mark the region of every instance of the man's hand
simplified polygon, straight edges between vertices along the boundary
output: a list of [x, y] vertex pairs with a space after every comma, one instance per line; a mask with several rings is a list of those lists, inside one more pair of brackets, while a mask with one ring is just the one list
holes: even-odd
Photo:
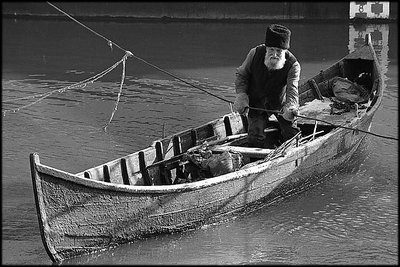
[[298, 114], [298, 108], [294, 106], [284, 106], [282, 110], [283, 113], [282, 116], [285, 120], [289, 121], [293, 121], [296, 114], [297, 116]]
[[247, 116], [249, 109], [249, 98], [247, 94], [245, 93], [239, 93], [237, 95], [233, 106], [234, 110], [235, 111], [242, 115], [246, 115]]

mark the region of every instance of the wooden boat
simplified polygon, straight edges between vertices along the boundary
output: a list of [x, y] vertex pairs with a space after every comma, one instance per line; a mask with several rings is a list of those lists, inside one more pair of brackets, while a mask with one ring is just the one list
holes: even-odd
[[[231, 113], [198, 127], [186, 130], [156, 141], [150, 147], [75, 174], [56, 169], [41, 163], [37, 153], [30, 154], [31, 173], [41, 236], [46, 250], [51, 259], [56, 262], [83, 254], [139, 239], [150, 235], [194, 228], [228, 218], [246, 209], [267, 203], [305, 189], [345, 162], [357, 149], [369, 130], [372, 119], [381, 102], [383, 91], [383, 81], [380, 67], [368, 34], [365, 44], [330, 67], [299, 86], [300, 113], [297, 122], [302, 134], [271, 148], [249, 148], [246, 143], [247, 118], [236, 113]], [[358, 87], [355, 81], [364, 75], [370, 79], [363, 85], [364, 89], [355, 94], [353, 89]], [[208, 152], [209, 160], [194, 162], [195, 156], [200, 156], [201, 152]], [[272, 139], [277, 140], [279, 131], [268, 129], [266, 134]], [[361, 98], [357, 103], [342, 101], [350, 98], [355, 101], [354, 94]], [[208, 168], [208, 174], [201, 173], [200, 168]], [[346, 99], [346, 92], [353, 97]], [[229, 164], [218, 166], [222, 161]], [[340, 110], [340, 104], [347, 107]], [[205, 161], [210, 165], [202, 166]], [[335, 83], [338, 79], [343, 84]]]

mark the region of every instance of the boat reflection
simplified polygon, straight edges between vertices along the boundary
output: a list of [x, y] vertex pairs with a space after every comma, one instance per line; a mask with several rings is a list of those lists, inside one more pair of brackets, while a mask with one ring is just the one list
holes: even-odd
[[389, 24], [350, 24], [349, 27], [349, 42], [348, 46], [349, 52], [353, 52], [356, 49], [363, 45], [366, 33], [367, 34], [368, 32], [371, 36], [371, 40], [382, 69], [382, 73], [385, 78], [388, 69], [389, 61], [388, 57], [389, 45]]

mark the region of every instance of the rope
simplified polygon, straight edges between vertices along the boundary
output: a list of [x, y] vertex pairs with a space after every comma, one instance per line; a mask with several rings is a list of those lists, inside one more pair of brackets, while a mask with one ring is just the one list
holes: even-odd
[[80, 25], [93, 33], [98, 36], [106, 40], [107, 41], [109, 46], [112, 47], [112, 45], [114, 45], [120, 49], [125, 52], [128, 50], [124, 49], [117, 44], [108, 39], [102, 35], [93, 30], [77, 20], [71, 16], [67, 13], [57, 7], [51, 3], [49, 2], [47, 2], [48, 4], [71, 19]]
[[128, 54], [124, 56], [122, 63], [123, 63], [123, 67], [121, 81], [120, 88], [117, 99], [114, 109], [108, 122], [103, 128], [104, 131], [106, 132], [108, 126], [111, 122], [116, 111], [117, 111], [119, 100], [120, 102], [120, 98], [122, 91], [122, 89], [125, 77], [125, 72], [126, 60], [128, 56]]
[[4, 116], [9, 112], [14, 112], [14, 113], [20, 110], [31, 106], [38, 103], [44, 99], [57, 92], [61, 93], [66, 91], [67, 90], [72, 89], [78, 87], [84, 88], [88, 83], [92, 83], [96, 81], [110, 72], [118, 66], [121, 62], [125, 62], [126, 58], [130, 56], [129, 52], [123, 56], [123, 58], [107, 69], [89, 78], [84, 80], [60, 89], [56, 89], [44, 94], [38, 94], [30, 96], [12, 99], [1, 101], [4, 103], [14, 102], [18, 100], [28, 99], [40, 97], [40, 98], [33, 102], [26, 105], [24, 105], [18, 108], [5, 110], [3, 112], [3, 116]]
[[[318, 121], [321, 122], [326, 123], [338, 128], [342, 128], [350, 130], [355, 130], [353, 131], [361, 132], [375, 136], [387, 139], [396, 140], [398, 140], [398, 138], [376, 134], [371, 132], [362, 130], [360, 129], [334, 124], [330, 122], [323, 120], [315, 118], [299, 115], [293, 114], [294, 116], [305, 119], [310, 120]], [[276, 110], [271, 110], [259, 108], [249, 107], [249, 109], [257, 110], [262, 111], [273, 113], [276, 113], [280, 115], [284, 114], [280, 111]]]
[[167, 71], [162, 69], [151, 63], [139, 57], [127, 50], [123, 48], [111, 40], [98, 33], [82, 23], [77, 20], [59, 8], [49, 2], [46, 2], [57, 10], [64, 14], [71, 19], [98, 36], [107, 41], [107, 42], [109, 46], [114, 45], [126, 53], [128, 52], [132, 55], [131, 56], [156, 69], [186, 84], [202, 91], [208, 94], [221, 100], [229, 103], [233, 103], [234, 102], [225, 99], [204, 89], [184, 80], [184, 79], [181, 78]]
[[150, 63], [145, 60], [133, 55], [133, 57], [158, 70], [180, 81], [184, 83], [202, 91], [206, 93], [219, 99], [228, 103], [233, 103], [233, 102], [223, 98], [206, 90], [191, 83], [186, 81], [183, 79], [171, 73], [156, 66]]
[[361, 132], [369, 134], [375, 136], [387, 139], [396, 140], [398, 140], [398, 138], [376, 134], [371, 132], [362, 130], [360, 129], [343, 126], [334, 124], [327, 121], [322, 120], [320, 119], [312, 118], [304, 116], [298, 115], [293, 115], [297, 117], [306, 119], [311, 120], [322, 122], [332, 125], [336, 127], [342, 128], [350, 130], [353, 130], [357, 132]]

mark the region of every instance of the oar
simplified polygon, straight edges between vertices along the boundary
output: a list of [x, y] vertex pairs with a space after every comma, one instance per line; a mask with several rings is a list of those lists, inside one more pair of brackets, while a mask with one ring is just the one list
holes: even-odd
[[[208, 142], [205, 144], [209, 146], [216, 145], [223, 143], [227, 141], [229, 141], [243, 137], [247, 136], [249, 134], [245, 133], [240, 134], [232, 135], [220, 139]], [[188, 149], [187, 152], [191, 152], [200, 148], [205, 145], [204, 143], [199, 145], [198, 145]]]

